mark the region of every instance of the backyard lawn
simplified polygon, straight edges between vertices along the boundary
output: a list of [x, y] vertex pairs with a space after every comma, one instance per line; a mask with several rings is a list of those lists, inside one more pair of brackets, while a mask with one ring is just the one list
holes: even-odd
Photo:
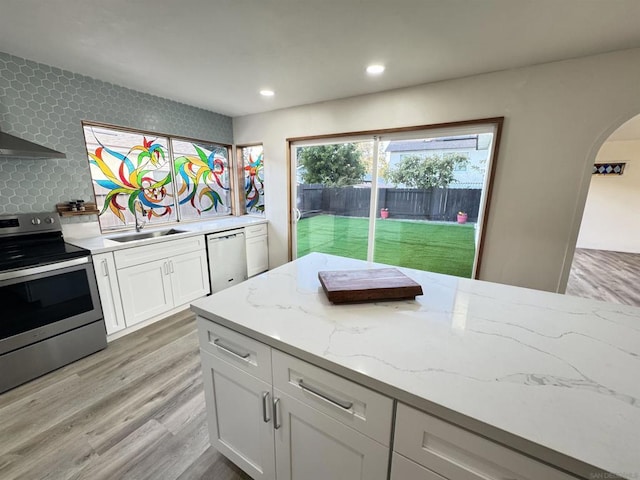
[[[376, 224], [376, 236], [374, 258], [376, 262], [471, 278], [475, 251], [473, 223], [461, 225], [386, 219], [377, 219]], [[314, 251], [365, 260], [367, 252], [368, 219], [327, 215], [320, 215], [299, 220], [297, 230], [298, 258]]]

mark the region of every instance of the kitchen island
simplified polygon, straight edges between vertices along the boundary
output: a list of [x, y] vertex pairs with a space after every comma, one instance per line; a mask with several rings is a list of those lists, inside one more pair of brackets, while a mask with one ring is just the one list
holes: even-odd
[[[424, 294], [413, 301], [396, 301], [335, 306], [328, 302], [317, 277], [318, 271], [375, 268], [382, 266], [325, 254], [311, 254], [229, 289], [193, 303], [192, 310], [200, 316], [199, 329], [218, 324], [273, 349], [275, 379], [275, 352], [281, 352], [379, 393], [401, 405], [415, 409], [460, 428], [461, 435], [471, 432], [484, 441], [491, 441], [570, 474], [584, 478], [640, 478], [640, 309], [409, 269], [399, 269], [422, 286]], [[399, 441], [396, 421], [395, 437], [386, 442], [394, 452]], [[201, 346], [213, 337], [204, 338], [201, 331]]]

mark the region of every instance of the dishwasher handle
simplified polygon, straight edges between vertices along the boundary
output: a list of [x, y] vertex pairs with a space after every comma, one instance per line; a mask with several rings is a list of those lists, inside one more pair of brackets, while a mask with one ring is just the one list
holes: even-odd
[[235, 238], [239, 236], [244, 236], [244, 232], [234, 232], [236, 233], [231, 233], [227, 235], [211, 236], [207, 237], [208, 242], [226, 240]]

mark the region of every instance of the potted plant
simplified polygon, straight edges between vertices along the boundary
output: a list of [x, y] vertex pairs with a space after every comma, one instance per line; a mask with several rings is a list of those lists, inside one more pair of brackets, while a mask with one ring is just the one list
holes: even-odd
[[380, 212], [380, 215], [382, 219], [387, 219], [389, 216], [389, 212], [388, 208], [382, 208]]
[[461, 224], [465, 224], [466, 223], [468, 218], [468, 214], [466, 212], [460, 211], [457, 214], [457, 223]]

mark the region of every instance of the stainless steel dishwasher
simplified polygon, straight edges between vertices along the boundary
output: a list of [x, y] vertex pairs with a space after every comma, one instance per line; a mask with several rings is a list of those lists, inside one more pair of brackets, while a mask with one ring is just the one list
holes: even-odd
[[207, 244], [211, 290], [212, 294], [228, 287], [239, 283], [247, 279], [246, 247], [244, 229], [239, 229], [207, 235]]

